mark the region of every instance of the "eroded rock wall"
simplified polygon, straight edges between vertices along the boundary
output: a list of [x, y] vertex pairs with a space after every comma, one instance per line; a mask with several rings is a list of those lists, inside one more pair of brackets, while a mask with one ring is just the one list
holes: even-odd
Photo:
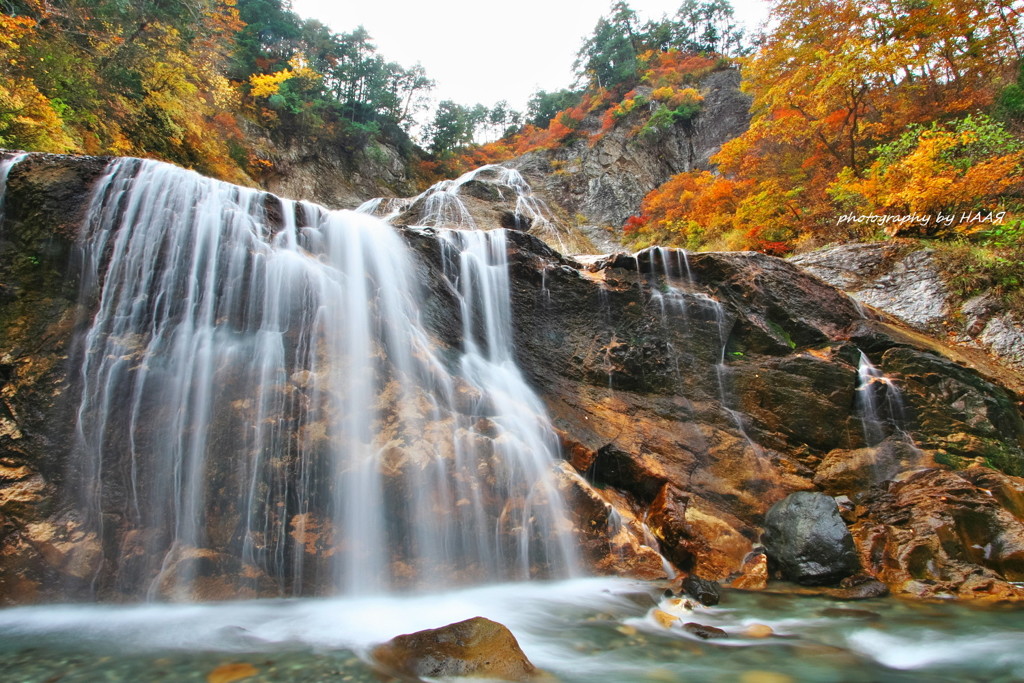
[[[896, 591], [919, 595], [1019, 595], [995, 567], [1016, 567], [1016, 530], [1023, 518], [994, 499], [992, 512], [973, 518], [971, 532], [1002, 541], [980, 544], [989, 549], [985, 565], [978, 565], [972, 546], [952, 532], [941, 551], [915, 560], [900, 559], [900, 542], [939, 551], [924, 541], [926, 522], [905, 529], [890, 506], [908, 506], [891, 495], [897, 491], [926, 491], [939, 514], [954, 518], [963, 504], [952, 491], [970, 491], [971, 496], [984, 496], [984, 487], [951, 470], [974, 465], [1003, 482], [1001, 489], [1014, 492], [1024, 481], [993, 469], [1020, 475], [1024, 464], [1024, 423], [1019, 396], [966, 364], [963, 356], [867, 313], [849, 297], [784, 261], [755, 253], [692, 254], [669, 278], [657, 249], [596, 264], [594, 273], [550, 266], [542, 288], [524, 286], [537, 277], [525, 268], [519, 276], [523, 289], [516, 300], [523, 363], [547, 400], [574, 466], [599, 490], [612, 491], [637, 519], [644, 519], [660, 542], [663, 553], [680, 568], [721, 581], [735, 577], [757, 552], [765, 513], [777, 501], [796, 490], [820, 490], [852, 501], [862, 563]], [[864, 428], [869, 417], [860, 397], [884, 383], [861, 377], [863, 357], [881, 368], [881, 377], [899, 387], [902, 402], [899, 418], [888, 416], [879, 442]]]
[[259, 187], [283, 197], [314, 202], [332, 209], [354, 209], [368, 199], [374, 197], [410, 196], [417, 191], [417, 182], [411, 177], [409, 158], [393, 145], [377, 140], [369, 139], [363, 142], [352, 141], [350, 149], [337, 149], [309, 144], [301, 140], [273, 141], [258, 129], [249, 131], [254, 144], [262, 150], [260, 157], [264, 162], [256, 176]]

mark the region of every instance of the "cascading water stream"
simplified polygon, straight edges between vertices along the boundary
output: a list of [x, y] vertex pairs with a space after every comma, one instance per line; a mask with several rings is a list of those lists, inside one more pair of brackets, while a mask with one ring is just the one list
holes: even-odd
[[[752, 452], [760, 458], [763, 452], [760, 446], [747, 434], [742, 413], [731, 406], [734, 401], [730, 397], [726, 381], [727, 377], [726, 357], [729, 333], [725, 310], [721, 302], [702, 292], [691, 291], [694, 279], [686, 250], [661, 247], [652, 247], [646, 250], [647, 258], [642, 260], [640, 253], [634, 255], [639, 273], [646, 278], [650, 300], [658, 306], [663, 326], [667, 325], [671, 316], [678, 316], [686, 323], [689, 316], [689, 307], [697, 305], [707, 320], [705, 311], [710, 311], [717, 338], [717, 361], [714, 366], [719, 399], [722, 409]], [[668, 347], [675, 373], [680, 380], [682, 371], [676, 351], [669, 342]], [[674, 282], [683, 281], [691, 288], [677, 286]], [[645, 269], [641, 263], [646, 260], [649, 266]]]
[[861, 351], [858, 367], [858, 378], [856, 398], [866, 445], [870, 447], [876, 446], [894, 432], [910, 439], [903, 430], [903, 426], [906, 422], [903, 400], [898, 386], [880, 370], [872, 364], [869, 358]]
[[0, 159], [0, 223], [2, 223], [4, 216], [4, 209], [7, 183], [9, 175], [14, 166], [27, 157], [27, 153], [18, 153]]
[[530, 532], [520, 535], [519, 562], [528, 560], [530, 538], [557, 538], [556, 557], [562, 567], [576, 567], [575, 543], [568, 533], [568, 521], [564, 518], [559, 494], [547, 472], [559, 454], [558, 440], [547, 419], [545, 409], [539, 398], [526, 383], [515, 361], [512, 334], [511, 301], [505, 231], [442, 231], [441, 236], [446, 255], [445, 264], [449, 279], [460, 293], [463, 345], [462, 374], [490, 405], [483, 410], [501, 430], [503, 437], [494, 441], [498, 462], [505, 464], [499, 477], [508, 485], [520, 479], [535, 482], [518, 512], [506, 505], [501, 517], [511, 514], [516, 517], [511, 523]]
[[81, 238], [84, 298], [99, 292], [95, 318], [79, 343], [81, 397], [73, 471], [88, 527], [106, 551], [106, 569], [97, 566], [95, 591], [123, 596], [195, 597], [228, 585], [235, 595], [379, 592], [399, 587], [570, 575], [575, 567], [574, 542], [551, 477], [558, 447], [539, 400], [524, 382], [512, 355], [508, 279], [503, 233], [443, 233], [445, 274], [459, 290], [466, 347], [446, 353], [420, 319], [424, 270], [396, 230], [370, 215], [326, 210], [210, 180], [166, 165], [127, 159], [114, 162], [96, 189]]

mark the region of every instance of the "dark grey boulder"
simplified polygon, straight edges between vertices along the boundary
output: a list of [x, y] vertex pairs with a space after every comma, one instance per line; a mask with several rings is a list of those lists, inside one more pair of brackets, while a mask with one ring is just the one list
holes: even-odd
[[820, 493], [797, 492], [776, 503], [767, 514], [762, 539], [771, 569], [783, 579], [806, 585], [827, 585], [835, 583], [859, 570], [860, 565], [851, 534], [840, 516], [837, 505], [832, 497]]

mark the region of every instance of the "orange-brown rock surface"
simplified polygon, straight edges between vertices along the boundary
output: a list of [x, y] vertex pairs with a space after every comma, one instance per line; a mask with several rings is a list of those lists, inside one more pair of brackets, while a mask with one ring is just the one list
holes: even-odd
[[502, 624], [480, 617], [476, 617], [442, 627], [398, 636], [374, 649], [371, 654], [384, 673], [398, 676], [404, 679], [467, 677], [517, 681], [529, 680], [537, 671], [521, 649], [514, 635]]

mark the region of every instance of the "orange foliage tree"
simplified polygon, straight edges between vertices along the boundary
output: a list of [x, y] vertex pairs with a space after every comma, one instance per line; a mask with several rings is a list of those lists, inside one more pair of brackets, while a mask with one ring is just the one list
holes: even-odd
[[127, 154], [160, 158], [233, 180], [245, 181], [245, 175], [231, 156], [227, 141], [240, 134], [233, 120], [221, 115], [237, 105], [237, 93], [222, 72], [232, 38], [242, 26], [232, 0], [200, 0], [187, 6], [150, 2], [122, 3], [104, 0], [76, 3], [58, 3], [24, 0], [6, 5], [17, 9], [0, 15], [0, 46], [4, 67], [0, 75], [0, 142], [29, 150]]
[[26, 58], [22, 50], [22, 43], [33, 40], [38, 23], [31, 17], [0, 14], [0, 62], [6, 66], [0, 73], [0, 146], [25, 147], [50, 152], [64, 152], [74, 150], [75, 144], [65, 131], [55, 103], [40, 92], [33, 81], [23, 75]]
[[[915, 215], [932, 217], [928, 222], [894, 222], [887, 224], [885, 232], [891, 236], [912, 231], [929, 233], [970, 233], [985, 229], [988, 223], [960, 219], [981, 212], [991, 214], [1006, 208], [1008, 194], [1018, 198], [1024, 190], [1024, 142], [1007, 132], [1003, 126], [985, 116], [967, 116], [949, 125], [915, 126], [894, 141], [877, 149], [875, 162], [859, 178], [846, 168], [829, 189], [831, 195], [844, 210], [861, 214]], [[939, 222], [935, 217], [941, 213], [951, 217], [948, 223]]]
[[[774, 26], [755, 55], [744, 63], [745, 87], [754, 95], [751, 126], [746, 133], [725, 145], [713, 160], [737, 190], [713, 207], [703, 207], [700, 216], [686, 215], [703, 223], [707, 245], [780, 249], [804, 239], [828, 239], [835, 231], [839, 177], [847, 191], [865, 197], [874, 197], [864, 174], [879, 178], [872, 151], [897, 137], [911, 125], [982, 110], [992, 103], [996, 88], [1008, 77], [1020, 56], [1017, 38], [1021, 16], [1017, 0], [882, 0], [776, 0], [772, 10]], [[998, 167], [992, 164], [963, 175], [955, 185], [964, 193], [978, 192]], [[934, 157], [947, 142], [939, 135], [924, 139], [916, 155], [902, 161], [900, 167]], [[947, 178], [936, 166], [931, 189], [921, 188], [917, 195], [941, 195]], [[865, 198], [861, 205], [893, 211], [921, 203], [872, 203]], [[643, 235], [645, 226], [633, 221], [632, 234]], [[898, 169], [892, 168], [888, 175], [895, 184]], [[928, 184], [927, 174], [918, 173], [919, 182]]]

